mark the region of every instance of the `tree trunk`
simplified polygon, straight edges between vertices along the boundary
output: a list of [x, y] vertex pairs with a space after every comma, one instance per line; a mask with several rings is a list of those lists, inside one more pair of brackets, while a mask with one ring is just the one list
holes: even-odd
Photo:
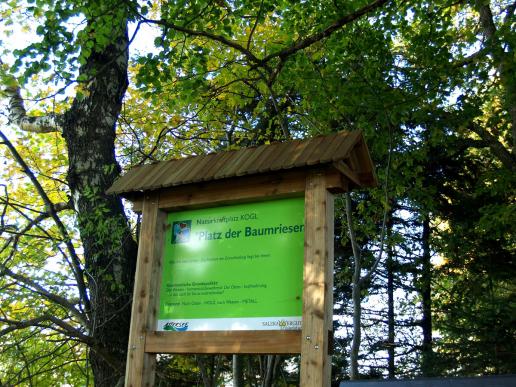
[[431, 233], [429, 216], [427, 213], [423, 221], [422, 242], [422, 272], [420, 284], [420, 290], [422, 298], [422, 326], [423, 334], [422, 357], [422, 372], [423, 376], [434, 376], [433, 367], [432, 332], [432, 324], [431, 289], [431, 263], [430, 240], [430, 233]]
[[388, 304], [388, 345], [387, 349], [388, 355], [388, 375], [389, 379], [395, 379], [395, 321], [394, 298], [394, 265], [392, 245], [391, 245], [390, 241], [392, 230], [392, 218], [390, 215], [387, 227], [387, 265], [386, 263], [387, 271], [387, 282]]
[[233, 378], [233, 387], [244, 387], [243, 370], [243, 356], [234, 354], [232, 358]]
[[358, 365], [358, 359], [361, 340], [361, 286], [362, 282], [361, 277], [362, 264], [361, 263], [361, 253], [356, 240], [352, 220], [352, 212], [351, 199], [349, 193], [345, 193], [346, 209], [346, 213], [348, 226], [348, 230], [353, 252], [353, 257], [354, 271], [352, 279], [352, 292], [353, 314], [353, 337], [350, 354], [350, 379], [355, 380], [359, 378]]
[[115, 386], [124, 373], [130, 318], [132, 291], [137, 248], [130, 231], [120, 198], [105, 195], [105, 191], [110, 187], [120, 170], [114, 152], [115, 126], [127, 86], [128, 40], [126, 26], [127, 19], [123, 18], [112, 26], [113, 39], [110, 45], [93, 51], [80, 71], [81, 78], [86, 80], [84, 98], [76, 98], [64, 118], [63, 135], [67, 143], [69, 163], [68, 180], [75, 208], [78, 215], [78, 225], [84, 250], [85, 270], [92, 306], [88, 313], [91, 322], [90, 333], [94, 343], [89, 354], [89, 358], [93, 371], [95, 386]]
[[204, 387], [216, 387], [218, 384], [218, 380], [221, 369], [220, 365], [221, 359], [221, 355], [199, 355], [195, 357], [199, 368]]
[[358, 365], [358, 359], [359, 351], [361, 340], [361, 304], [360, 287], [360, 283], [358, 280], [357, 282], [353, 281], [352, 295], [353, 307], [353, 337], [351, 350], [350, 357], [350, 380], [356, 380], [359, 378]]
[[264, 379], [262, 385], [264, 387], [272, 387], [274, 384], [276, 373], [276, 369], [279, 363], [279, 356], [277, 355], [267, 355], [266, 358], [266, 370]]

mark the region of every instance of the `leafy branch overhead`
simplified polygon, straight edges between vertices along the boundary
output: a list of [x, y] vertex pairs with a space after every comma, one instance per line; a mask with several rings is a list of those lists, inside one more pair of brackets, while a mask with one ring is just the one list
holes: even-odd
[[[210, 40], [219, 42], [223, 45], [234, 49], [243, 55], [252, 67], [268, 67], [268, 63], [277, 58], [284, 62], [289, 57], [302, 50], [328, 37], [333, 33], [347, 24], [352, 22], [365, 15], [379, 8], [392, 0], [377, 0], [359, 9], [340, 18], [325, 28], [321, 31], [302, 38], [286, 47], [260, 58], [249, 49], [251, 45], [252, 35], [250, 32], [247, 47], [245, 47], [236, 41], [221, 35], [207, 31], [191, 29], [174, 23], [168, 20], [163, 19], [157, 20], [149, 19], [140, 14], [141, 22], [159, 25], [168, 29], [180, 32], [189, 37], [196, 36], [204, 37]], [[260, 6], [263, 7], [263, 1]], [[255, 21], [258, 22], [258, 16]]]

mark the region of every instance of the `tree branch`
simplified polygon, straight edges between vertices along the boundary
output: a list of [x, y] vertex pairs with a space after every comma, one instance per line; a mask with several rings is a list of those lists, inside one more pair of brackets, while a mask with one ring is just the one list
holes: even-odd
[[[479, 14], [479, 19], [483, 34], [486, 39], [486, 45], [493, 58], [495, 64], [500, 75], [501, 80], [505, 93], [505, 106], [511, 118], [512, 128], [512, 154], [516, 156], [516, 63], [514, 56], [514, 47], [508, 41], [508, 52], [505, 51], [499, 38], [491, 9], [488, 3], [478, 1], [477, 5]], [[511, 19], [512, 14], [516, 9], [514, 5], [507, 7], [506, 22]]]
[[249, 50], [251, 45], [252, 39], [252, 37], [255, 31], [262, 13], [264, 2], [264, 0], [262, 0], [257, 14], [256, 19], [250, 32], [247, 43], [246, 49]]
[[20, 93], [20, 88], [17, 86], [8, 86], [3, 89], [3, 92], [9, 100], [8, 111], [9, 122], [17, 126], [22, 130], [35, 133], [47, 133], [56, 132], [61, 130], [61, 124], [62, 116], [58, 115], [50, 114], [44, 116], [32, 117], [27, 116], [23, 100]]
[[361, 251], [358, 245], [356, 240], [356, 236], [353, 225], [351, 199], [349, 192], [346, 192], [345, 197], [346, 218], [347, 218], [349, 237], [351, 242], [353, 254], [355, 262], [355, 268], [353, 276], [353, 282], [358, 284], [360, 279], [361, 263]]
[[277, 58], [284, 60], [294, 54], [329, 36], [346, 25], [354, 21], [364, 15], [377, 9], [391, 0], [377, 0], [339, 19], [322, 31], [309, 36], [299, 41], [284, 49], [268, 55], [261, 59], [251, 52], [249, 48], [250, 45], [248, 40], [247, 48], [234, 41], [222, 36], [206, 31], [195, 30], [178, 25], [163, 19], [159, 20], [148, 19], [140, 15], [143, 22], [159, 25], [181, 32], [187, 35], [204, 37], [217, 42], [234, 49], [242, 54], [252, 63], [257, 67], [265, 67], [272, 59]]
[[474, 123], [470, 123], [469, 129], [478, 135], [489, 147], [493, 153], [504, 166], [510, 170], [516, 171], [516, 156], [512, 154], [505, 148], [503, 144], [498, 141], [495, 136], [494, 136], [485, 129]]
[[[45, 322], [50, 322], [56, 325], [65, 331], [68, 336], [74, 337], [86, 343], [91, 343], [91, 338], [66, 322], [50, 314], [45, 314], [43, 315], [32, 319], [19, 321], [9, 319], [5, 317], [0, 317], [0, 322], [8, 325], [8, 327], [0, 331], [0, 337], [16, 330], [26, 329], [30, 327], [39, 326], [45, 328], [53, 328], [47, 325], [41, 325]], [[63, 333], [60, 329], [56, 331]]]
[[60, 219], [52, 202], [37, 179], [16, 149], [0, 129], [0, 136], [3, 140], [3, 143], [7, 146], [17, 162], [22, 168], [24, 172], [31, 181], [45, 204], [47, 210], [56, 224], [64, 240], [73, 263], [71, 268], [78, 286], [79, 293], [87, 311], [91, 311], [91, 304], [86, 289], [86, 284], [84, 278], [80, 260], [76, 252], [69, 234], [65, 226]]
[[[19, 239], [18, 238], [24, 235], [31, 229], [42, 221], [52, 216], [48, 211], [39, 214], [36, 218], [30, 219], [29, 217], [25, 216], [29, 221], [21, 230], [16, 231], [14, 236], [8, 239], [4, 245], [4, 247], [0, 248], [1, 253], [5, 248], [7, 246], [11, 243], [13, 238]], [[67, 209], [69, 210], [74, 208], [70, 203], [58, 203], [54, 205], [56, 213]], [[5, 209], [10, 204], [6, 200], [5, 205]], [[31, 235], [34, 237], [36, 235]]]
[[485, 57], [488, 52], [487, 48], [483, 48], [468, 56], [454, 62], [452, 62], [452, 66], [456, 67], [460, 67], [467, 66], [472, 64], [476, 64], [479, 60]]
[[1, 263], [0, 266], [0, 272], [2, 275], [6, 275], [23, 284], [37, 293], [43, 296], [49, 300], [61, 306], [67, 310], [79, 320], [85, 327], [89, 326], [86, 316], [78, 310], [67, 299], [63, 297], [50, 292], [42, 286], [31, 279], [23, 275], [14, 272]]
[[18, 83], [14, 77], [6, 72], [4, 64], [0, 57], [0, 75], [6, 84], [3, 85], [2, 93], [8, 100], [8, 118], [10, 123], [16, 125], [22, 130], [37, 133], [45, 133], [56, 132], [61, 129], [63, 117], [61, 115], [51, 114], [37, 117], [28, 116], [25, 108], [24, 103]]
[[386, 232], [387, 222], [389, 215], [390, 210], [388, 185], [390, 177], [390, 169], [392, 153], [392, 138], [390, 138], [389, 145], [388, 157], [386, 169], [386, 175], [384, 187], [384, 195], [385, 205], [382, 224], [380, 239], [380, 250], [378, 255], [375, 261], [370, 269], [363, 278], [359, 279], [363, 283], [369, 280], [374, 274], [380, 262], [381, 262], [385, 246], [385, 238]]
[[149, 24], [154, 24], [163, 26], [183, 33], [190, 36], [195, 36], [204, 37], [210, 39], [210, 40], [219, 42], [226, 46], [234, 49], [241, 53], [251, 62], [259, 65], [262, 61], [254, 55], [251, 51], [247, 49], [243, 46], [238, 43], [227, 38], [221, 35], [219, 35], [206, 31], [193, 30], [170, 22], [162, 19], [160, 20], [147, 19], [142, 17], [143, 21]]
[[299, 41], [291, 46], [287, 48], [271, 54], [265, 57], [261, 61], [261, 63], [265, 63], [276, 57], [284, 59], [292, 55], [329, 36], [346, 25], [366, 14], [377, 9], [391, 0], [377, 0], [339, 19], [322, 31]]
[[[55, 240], [46, 230], [39, 225], [40, 222], [51, 217], [50, 212], [42, 212], [35, 218], [31, 218], [9, 202], [6, 189], [7, 201], [0, 200], [0, 201], [4, 202], [4, 208], [6, 209], [8, 205], [11, 205], [15, 211], [29, 221], [21, 230], [16, 230], [15, 232], [7, 231], [4, 232], [15, 234], [8, 238], [0, 249], [0, 254], [12, 244], [12, 253], [4, 260], [3, 265], [6, 265], [7, 263], [13, 256], [20, 237], [27, 236], [41, 238], [47, 238], [51, 240]], [[73, 208], [70, 203], [58, 203], [53, 206], [57, 212], [64, 210]], [[46, 235], [31, 235], [27, 234], [29, 230], [33, 228], [35, 225]], [[60, 247], [58, 247], [59, 251], [65, 256]], [[5, 230], [4, 228], [0, 229], [0, 234]], [[66, 256], [65, 258], [68, 263]]]

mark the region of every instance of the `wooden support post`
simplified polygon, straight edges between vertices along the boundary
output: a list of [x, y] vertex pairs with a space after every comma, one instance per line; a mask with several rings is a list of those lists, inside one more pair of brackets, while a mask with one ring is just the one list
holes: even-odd
[[125, 387], [132, 387], [153, 386], [155, 371], [155, 354], [145, 353], [145, 346], [147, 334], [155, 329], [157, 309], [157, 298], [160, 282], [161, 263], [164, 238], [164, 230], [166, 219], [166, 213], [159, 210], [158, 195], [146, 195], [143, 201], [142, 210], [142, 222], [138, 252], [136, 273], [133, 296], [132, 311], [125, 379]]
[[325, 174], [321, 172], [313, 172], [308, 175], [306, 180], [305, 201], [305, 245], [304, 268], [303, 307], [300, 383], [301, 387], [325, 387], [330, 386], [331, 372], [331, 362], [328, 353], [328, 334], [332, 327], [332, 314], [333, 302], [332, 298], [333, 284], [333, 258], [333, 195], [327, 191]]
[[[325, 235], [326, 247], [326, 277], [325, 282], [326, 286], [325, 290], [326, 294], [325, 302], [326, 306], [326, 317], [325, 315], [326, 325], [327, 339], [331, 341], [327, 345], [327, 352], [328, 356], [326, 359], [324, 373], [326, 379], [325, 386], [331, 386], [331, 353], [333, 353], [333, 348], [328, 347], [333, 345], [333, 340], [334, 336], [333, 331], [333, 292], [334, 270], [334, 200], [334, 196], [327, 191], [326, 202], [326, 231]], [[326, 182], [326, 188], [328, 188], [328, 179]]]

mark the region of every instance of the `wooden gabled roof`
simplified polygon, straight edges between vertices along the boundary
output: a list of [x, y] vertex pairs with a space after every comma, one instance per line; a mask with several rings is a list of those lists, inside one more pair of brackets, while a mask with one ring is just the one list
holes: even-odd
[[114, 182], [107, 192], [109, 194], [119, 194], [126, 197], [132, 193], [150, 191], [196, 183], [220, 180], [230, 178], [325, 165], [329, 165], [338, 170], [349, 179], [352, 186], [359, 187], [369, 187], [377, 185], [373, 165], [361, 131], [342, 131], [331, 135], [314, 137], [309, 139], [275, 143], [242, 149], [176, 159], [134, 167]]

